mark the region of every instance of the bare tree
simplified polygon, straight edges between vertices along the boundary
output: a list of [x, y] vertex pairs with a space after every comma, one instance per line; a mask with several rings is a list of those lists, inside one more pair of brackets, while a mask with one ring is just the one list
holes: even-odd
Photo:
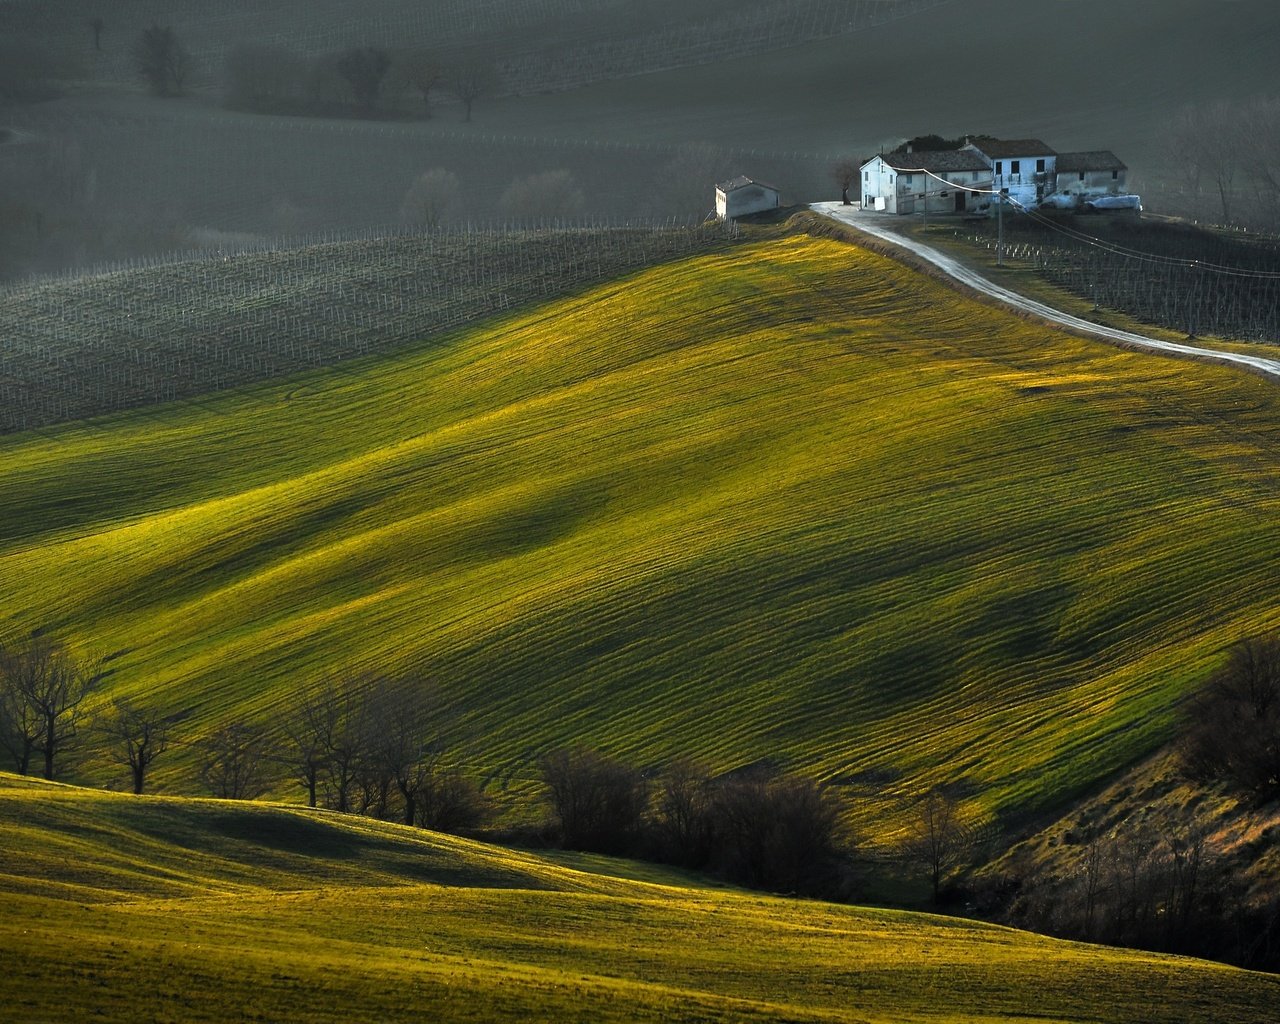
[[541, 767], [548, 798], [564, 845], [570, 848], [610, 853], [627, 851], [638, 832], [648, 799], [648, 787], [642, 775], [633, 767], [589, 749], [579, 748], [557, 750], [544, 758]]
[[30, 771], [41, 733], [41, 720], [26, 696], [29, 685], [26, 678], [36, 668], [26, 647], [0, 644], [0, 743], [8, 755], [15, 771], [25, 776]]
[[77, 661], [65, 648], [46, 637], [36, 636], [22, 646], [6, 648], [0, 656], [0, 679], [4, 695], [0, 698], [4, 743], [18, 768], [25, 774], [37, 753], [42, 757], [44, 778], [55, 779], [59, 759], [76, 741], [82, 720], [82, 705], [103, 679], [102, 660]]
[[497, 83], [496, 73], [491, 62], [477, 60], [465, 63], [456, 68], [450, 76], [450, 89], [464, 106], [464, 121], [471, 122], [474, 102], [489, 95], [495, 90]]
[[420, 96], [422, 104], [422, 115], [429, 119], [433, 113], [431, 102], [432, 91], [443, 82], [444, 74], [442, 66], [431, 54], [421, 50], [410, 50], [398, 54], [394, 60], [391, 74], [395, 87], [411, 89]]
[[189, 68], [189, 58], [171, 27], [154, 24], [142, 32], [135, 43], [133, 53], [134, 65], [139, 74], [146, 82], [154, 95], [165, 97], [181, 95]]
[[940, 788], [933, 788], [922, 798], [909, 828], [909, 835], [904, 851], [908, 858], [927, 870], [935, 903], [940, 902], [943, 883], [951, 872], [965, 862], [973, 846], [974, 838], [972, 831], [960, 818], [958, 801], [949, 793]]
[[1280, 636], [1243, 639], [1231, 649], [1226, 665], [1213, 675], [1202, 692], [1192, 701], [1187, 714], [1179, 751], [1182, 768], [1190, 778], [1200, 781], [1222, 778], [1261, 801], [1280, 795]]
[[139, 706], [125, 700], [116, 700], [106, 721], [106, 730], [112, 741], [112, 752], [115, 760], [129, 769], [134, 794], [142, 794], [150, 765], [168, 748], [170, 720], [155, 709]]
[[819, 786], [814, 780], [800, 776], [754, 770], [716, 783], [711, 808], [713, 844], [712, 865], [730, 878], [746, 885], [774, 890], [829, 895], [840, 890], [845, 837], [841, 824], [845, 808], [833, 789]]
[[295, 773], [298, 781], [307, 792], [308, 806], [316, 808], [322, 778], [327, 769], [329, 753], [339, 727], [339, 707], [336, 692], [331, 684], [326, 684], [316, 691], [308, 694], [302, 699], [293, 715], [284, 725], [285, 743], [281, 752], [284, 759]]
[[257, 799], [270, 788], [271, 780], [269, 769], [272, 753], [270, 741], [265, 731], [242, 721], [237, 721], [224, 726], [205, 739], [201, 745], [200, 778], [215, 796], [226, 799]]
[[709, 856], [712, 830], [711, 818], [712, 784], [709, 770], [690, 759], [680, 758], [670, 764], [663, 774], [656, 802], [654, 821], [663, 852], [670, 859], [690, 867], [702, 866]]
[[443, 168], [433, 168], [420, 175], [408, 189], [401, 203], [400, 212], [401, 219], [411, 224], [434, 228], [457, 218], [461, 212], [460, 183], [456, 174]]
[[849, 197], [848, 190], [858, 178], [860, 173], [860, 167], [856, 159], [849, 157], [841, 157], [835, 161], [831, 169], [832, 177], [841, 190], [841, 199], [842, 205], [852, 205]]
[[367, 808], [366, 793], [372, 798], [376, 784], [369, 773], [374, 758], [376, 719], [373, 713], [373, 698], [376, 681], [370, 677], [349, 673], [327, 679], [302, 699], [295, 714], [285, 727], [286, 742], [283, 757], [291, 765], [297, 779], [307, 789], [309, 806], [316, 806], [322, 796], [327, 807], [344, 812]]
[[504, 192], [499, 205], [504, 215], [516, 220], [539, 223], [571, 221], [581, 216], [586, 205], [585, 195], [570, 172], [566, 170], [555, 170], [518, 178]]
[[431, 830], [452, 833], [465, 832], [479, 827], [490, 817], [491, 807], [481, 788], [469, 777], [456, 768], [449, 768], [437, 763], [431, 771], [425, 774], [416, 799], [418, 825]]
[[385, 50], [373, 47], [351, 48], [341, 54], [335, 65], [337, 72], [348, 82], [358, 107], [367, 114], [375, 111], [378, 105], [384, 79], [391, 65], [390, 57]]

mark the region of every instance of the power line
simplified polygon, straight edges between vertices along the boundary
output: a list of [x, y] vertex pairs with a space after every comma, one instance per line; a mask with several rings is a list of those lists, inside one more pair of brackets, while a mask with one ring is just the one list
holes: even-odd
[[[1057, 223], [1025, 205], [1004, 190], [982, 189], [951, 181], [926, 168], [894, 168], [899, 173], [921, 173], [951, 188], [975, 194], [998, 196], [1002, 202], [1007, 200], [1034, 221], [1074, 240], [1124, 258], [1160, 265], [1205, 271], [1219, 275], [1269, 281], [1280, 280], [1280, 272], [1257, 271], [1199, 260], [1174, 257], [1143, 251], [1105, 240]], [[926, 184], [923, 196], [926, 206], [930, 192]]]

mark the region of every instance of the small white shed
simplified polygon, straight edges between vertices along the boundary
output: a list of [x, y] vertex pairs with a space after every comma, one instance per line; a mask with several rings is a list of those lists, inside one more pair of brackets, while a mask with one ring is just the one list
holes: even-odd
[[716, 185], [716, 214], [719, 219], [725, 220], [775, 209], [780, 206], [780, 190], [770, 185], [755, 181], [745, 176], [739, 176]]

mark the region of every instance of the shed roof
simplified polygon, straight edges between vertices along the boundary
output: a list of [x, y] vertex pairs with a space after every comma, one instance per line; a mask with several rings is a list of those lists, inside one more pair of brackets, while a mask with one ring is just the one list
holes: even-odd
[[716, 185], [717, 190], [726, 194], [750, 186], [762, 187], [776, 192], [781, 191], [774, 186], [740, 175]]
[[1058, 154], [1056, 165], [1058, 172], [1074, 172], [1127, 170], [1126, 166], [1112, 151], [1087, 151]]
[[895, 151], [881, 155], [881, 159], [892, 168], [900, 172], [910, 172], [914, 170], [927, 170], [935, 173], [973, 171], [990, 171], [989, 164], [980, 153], [970, 150], [959, 150], [907, 152], [903, 151]]
[[1056, 151], [1039, 139], [1002, 140], [996, 139], [981, 139], [971, 145], [993, 159], [1056, 155]]

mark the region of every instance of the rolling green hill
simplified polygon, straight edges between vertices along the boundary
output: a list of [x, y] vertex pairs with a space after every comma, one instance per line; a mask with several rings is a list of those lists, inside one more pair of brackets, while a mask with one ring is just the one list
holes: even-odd
[[214, 801], [127, 797], [0, 778], [0, 1002], [14, 1019], [133, 1021], [419, 1021], [423, 1020], [987, 1022], [1058, 1021], [1262, 1023], [1280, 998], [1280, 980], [1204, 962], [1066, 943], [969, 921], [765, 897], [702, 887], [675, 876], [624, 877], [631, 867], [619, 861], [577, 870], [534, 856], [328, 813]]
[[[0, 440], [0, 627], [13, 631], [41, 627], [112, 656], [110, 689], [184, 712], [190, 739], [237, 715], [272, 721], [327, 671], [421, 667], [442, 689], [445, 736], [476, 771], [520, 788], [537, 775], [532, 759], [555, 745], [584, 741], [645, 764], [692, 752], [722, 770], [766, 759], [847, 783], [867, 818], [943, 780], [964, 785], [974, 811], [998, 816], [1059, 803], [1165, 739], [1176, 703], [1236, 636], [1277, 624], [1280, 459], [1275, 385], [1230, 370], [1126, 352], [1043, 328], [965, 299], [891, 261], [836, 242], [793, 236], [659, 267], [411, 353], [213, 398]], [[161, 784], [191, 792], [190, 762], [178, 753], [157, 764]]]

